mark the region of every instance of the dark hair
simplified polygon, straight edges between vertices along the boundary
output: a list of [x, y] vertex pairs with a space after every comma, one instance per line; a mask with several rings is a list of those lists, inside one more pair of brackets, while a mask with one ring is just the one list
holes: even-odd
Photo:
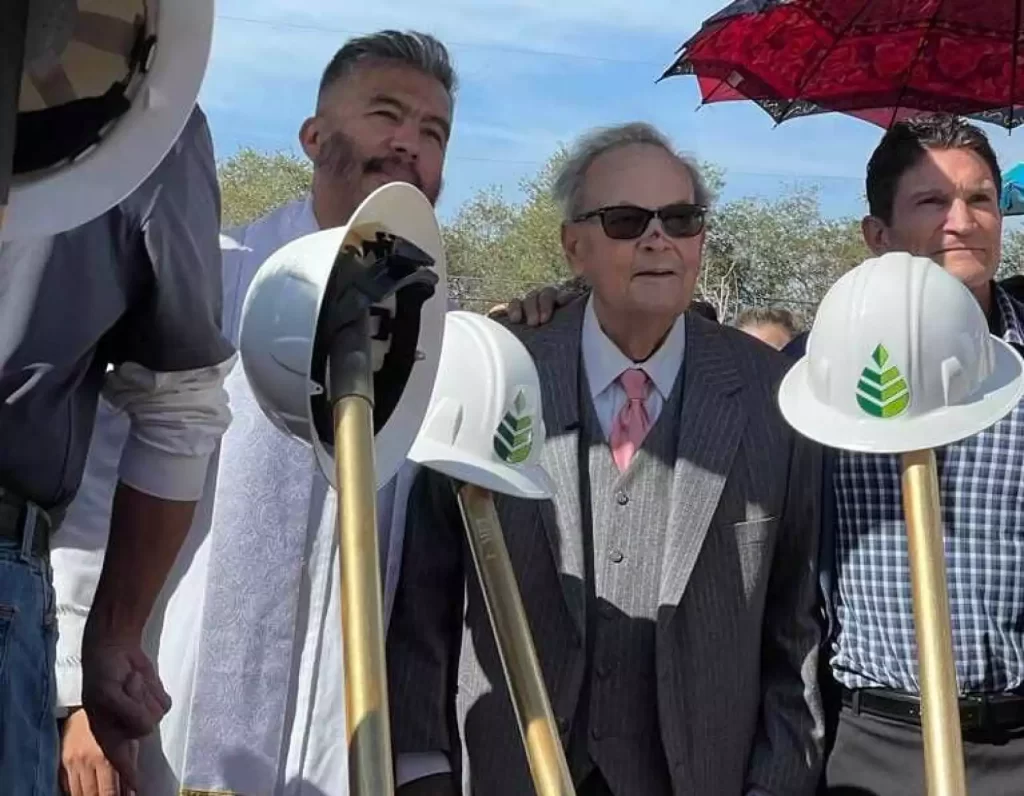
[[787, 309], [774, 307], [756, 307], [746, 309], [737, 316], [735, 323], [736, 328], [776, 325], [781, 327], [794, 336], [799, 333], [799, 326], [793, 313]]
[[937, 116], [895, 123], [885, 134], [869, 160], [866, 178], [866, 191], [870, 214], [887, 224], [891, 224], [896, 192], [900, 180], [905, 173], [916, 165], [929, 149], [964, 149], [974, 152], [989, 166], [998, 193], [1002, 193], [1001, 175], [997, 158], [985, 133], [974, 125], [954, 116]]
[[324, 71], [318, 93], [319, 98], [340, 80], [349, 74], [359, 65], [368, 61], [386, 61], [397, 62], [415, 69], [436, 79], [445, 89], [454, 103], [454, 96], [457, 89], [457, 77], [448, 50], [441, 42], [431, 35], [415, 31], [403, 32], [392, 30], [386, 30], [348, 40], [336, 53]]
[[703, 317], [713, 322], [718, 322], [718, 314], [716, 308], [708, 302], [695, 299], [690, 303], [690, 310]]

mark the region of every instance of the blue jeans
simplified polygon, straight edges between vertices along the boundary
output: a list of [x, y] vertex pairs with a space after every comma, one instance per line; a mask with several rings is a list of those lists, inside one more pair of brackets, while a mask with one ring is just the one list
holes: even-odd
[[51, 570], [47, 561], [28, 552], [31, 546], [0, 539], [0, 780], [2, 793], [13, 796], [53, 796], [57, 793], [57, 778], [59, 747], [55, 707], [55, 655], [57, 628]]

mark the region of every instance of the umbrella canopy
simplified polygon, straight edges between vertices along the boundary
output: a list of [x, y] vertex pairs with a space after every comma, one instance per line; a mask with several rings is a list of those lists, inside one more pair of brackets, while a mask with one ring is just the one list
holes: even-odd
[[743, 99], [754, 100], [778, 122], [819, 112], [844, 112], [886, 127], [908, 117], [940, 113], [962, 115], [1012, 128], [1024, 122], [1024, 108], [1015, 109], [1017, 97], [1024, 99], [1024, 49], [1021, 34], [1024, 0], [737, 0], [705, 22], [700, 31], [680, 48], [677, 59], [661, 78], [677, 75], [697, 75], [704, 103]]

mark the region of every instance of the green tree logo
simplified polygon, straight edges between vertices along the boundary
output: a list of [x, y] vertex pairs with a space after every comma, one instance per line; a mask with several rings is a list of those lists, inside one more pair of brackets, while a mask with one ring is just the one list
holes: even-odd
[[863, 411], [876, 418], [887, 419], [895, 417], [904, 412], [910, 404], [911, 396], [907, 382], [896, 366], [885, 367], [889, 360], [889, 354], [883, 345], [879, 344], [872, 353], [870, 363], [862, 372], [857, 387], [857, 401]]
[[532, 416], [527, 410], [527, 403], [525, 393], [521, 390], [517, 394], [510, 409], [505, 414], [494, 436], [494, 451], [502, 461], [512, 464], [519, 464], [527, 459], [532, 449], [534, 424]]

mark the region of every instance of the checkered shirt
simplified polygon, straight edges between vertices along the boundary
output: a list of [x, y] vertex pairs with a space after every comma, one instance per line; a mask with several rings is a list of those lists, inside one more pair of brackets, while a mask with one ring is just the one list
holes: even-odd
[[[1024, 686], [1024, 401], [1011, 414], [978, 435], [936, 451], [939, 475], [957, 680], [961, 694], [998, 693]], [[832, 646], [832, 669], [837, 681], [849, 688], [882, 687], [918, 695], [919, 683], [908, 557], [898, 456], [838, 453], [833, 486], [836, 502], [836, 571], [838, 632]], [[1024, 307], [996, 285], [995, 296], [1008, 343], [1024, 344]]]

